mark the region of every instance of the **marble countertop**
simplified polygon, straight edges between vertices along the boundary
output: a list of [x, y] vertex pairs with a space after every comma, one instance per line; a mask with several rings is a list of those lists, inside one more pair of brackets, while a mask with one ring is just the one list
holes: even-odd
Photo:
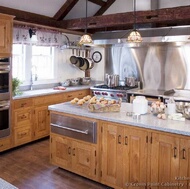
[[114, 112], [94, 113], [90, 112], [84, 107], [80, 107], [76, 105], [73, 105], [68, 102], [64, 103], [62, 103], [48, 106], [48, 109], [54, 111], [82, 116], [90, 118], [118, 123], [126, 125], [130, 125], [143, 128], [152, 129], [154, 130], [167, 132], [177, 134], [183, 135], [190, 136], [190, 120], [180, 121], [176, 121], [168, 119], [165, 120], [159, 119], [155, 116], [151, 114], [141, 115], [141, 119], [137, 120], [130, 116], [126, 116], [127, 108], [127, 104], [129, 103], [122, 103], [120, 112]]
[[77, 90], [90, 89], [90, 87], [93, 85], [82, 85], [78, 86], [70, 86], [65, 88], [67, 89], [63, 90], [57, 90], [52, 88], [44, 89], [33, 90], [25, 91], [20, 95], [14, 96], [13, 99], [17, 99], [28, 98], [40, 96], [52, 94], [54, 94], [66, 92], [77, 91]]
[[19, 189], [6, 181], [0, 178], [0, 188], [3, 189]]

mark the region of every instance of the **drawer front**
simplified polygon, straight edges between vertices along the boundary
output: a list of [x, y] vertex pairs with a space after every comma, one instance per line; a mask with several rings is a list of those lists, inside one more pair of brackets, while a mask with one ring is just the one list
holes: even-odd
[[14, 109], [26, 108], [29, 107], [33, 106], [33, 100], [31, 99], [23, 99], [21, 100], [15, 100], [14, 103]]
[[30, 109], [23, 111], [15, 111], [14, 114], [15, 118], [14, 121], [15, 119], [15, 123], [14, 125], [15, 127], [19, 127], [25, 125], [31, 125], [32, 123], [32, 110]]
[[15, 146], [26, 143], [31, 141], [32, 139], [31, 127], [30, 126], [26, 126], [28, 127], [16, 128], [14, 130], [14, 142]]
[[0, 152], [4, 151], [4, 150], [12, 148], [11, 147], [11, 139], [10, 138], [6, 138], [4, 139], [0, 139]]
[[86, 89], [88, 90], [83, 90], [71, 92], [65, 93], [65, 98], [68, 102], [69, 101], [75, 98], [79, 98], [79, 99], [84, 97], [85, 96], [90, 94], [90, 90]]
[[51, 95], [40, 97], [34, 98], [34, 106], [47, 105], [49, 105], [57, 103], [61, 103], [63, 100], [63, 94], [53, 94], [55, 95]]

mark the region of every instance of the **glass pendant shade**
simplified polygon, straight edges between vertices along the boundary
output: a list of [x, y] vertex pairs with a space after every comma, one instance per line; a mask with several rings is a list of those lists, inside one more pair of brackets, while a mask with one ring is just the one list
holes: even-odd
[[128, 43], [129, 42], [139, 43], [142, 42], [142, 38], [140, 34], [137, 30], [133, 30], [129, 35], [127, 39]]
[[86, 34], [85, 34], [80, 38], [79, 45], [89, 44], [93, 43], [93, 41], [90, 35]]

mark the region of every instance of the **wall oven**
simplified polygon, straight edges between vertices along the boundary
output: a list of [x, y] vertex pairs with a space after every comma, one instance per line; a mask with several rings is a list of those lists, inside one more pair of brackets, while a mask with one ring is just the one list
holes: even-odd
[[0, 58], [0, 100], [5, 100], [5, 99], [9, 100], [10, 98], [10, 91], [11, 81], [11, 77], [10, 70], [11, 72], [10, 59], [8, 58]]
[[11, 115], [10, 104], [11, 86], [11, 65], [10, 58], [0, 58], [0, 138], [2, 138], [10, 135], [10, 121]]
[[10, 134], [10, 101], [8, 100], [4, 101], [0, 101], [0, 138], [7, 136], [11, 135]]

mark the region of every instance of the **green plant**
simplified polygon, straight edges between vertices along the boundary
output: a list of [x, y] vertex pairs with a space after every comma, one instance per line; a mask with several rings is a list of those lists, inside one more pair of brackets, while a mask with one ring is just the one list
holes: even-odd
[[13, 78], [12, 81], [12, 92], [14, 96], [17, 95], [22, 94], [22, 93], [19, 89], [20, 84], [22, 84], [22, 82], [17, 78]]

